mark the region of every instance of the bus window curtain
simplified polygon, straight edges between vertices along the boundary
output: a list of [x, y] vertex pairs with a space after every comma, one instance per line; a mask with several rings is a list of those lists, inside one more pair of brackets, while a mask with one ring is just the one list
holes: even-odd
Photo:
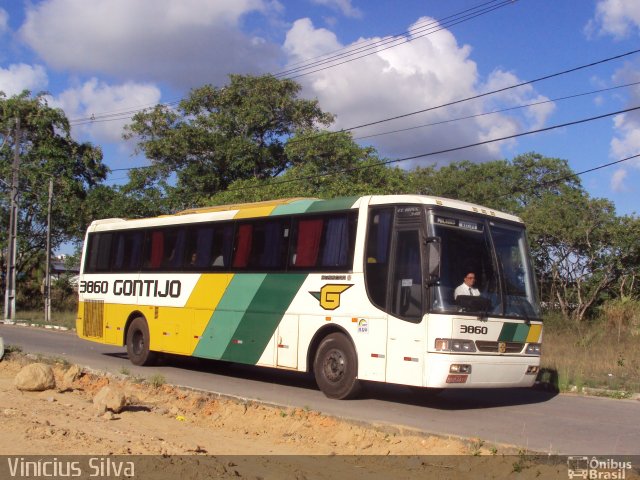
[[151, 235], [151, 246], [150, 267], [153, 269], [158, 269], [162, 262], [164, 250], [164, 236], [163, 232], [159, 231], [154, 231]]
[[170, 258], [169, 265], [172, 269], [178, 269], [182, 264], [184, 252], [186, 248], [186, 229], [183, 229], [177, 232], [177, 236], [172, 257]]
[[347, 216], [328, 219], [325, 237], [325, 243], [322, 258], [322, 266], [327, 267], [335, 267], [346, 266], [348, 255], [348, 225]]
[[198, 229], [197, 233], [196, 250], [196, 257], [193, 266], [197, 268], [204, 268], [208, 267], [211, 261], [211, 255], [213, 239], [214, 229], [213, 227], [204, 227]]
[[223, 242], [222, 250], [223, 260], [224, 265], [228, 265], [233, 251], [233, 225], [228, 225], [223, 228], [222, 238]]
[[125, 243], [125, 254], [126, 256], [127, 243], [129, 243], [130, 251], [130, 255], [129, 264], [124, 266], [129, 270], [133, 271], [139, 269], [142, 257], [143, 243], [143, 238], [144, 236], [142, 232], [135, 232], [130, 234], [130, 238], [128, 242]]
[[260, 266], [264, 268], [272, 268], [279, 267], [281, 262], [281, 257], [282, 233], [281, 224], [278, 220], [273, 222], [270, 222], [265, 225], [265, 245], [264, 250], [260, 258]]
[[307, 219], [305, 220], [300, 220], [298, 226], [298, 233], [296, 257], [293, 264], [297, 267], [314, 267], [317, 262], [324, 220], [320, 219]]
[[238, 231], [237, 246], [233, 262], [233, 267], [238, 268], [244, 268], [248, 266], [249, 256], [251, 250], [252, 236], [253, 230], [252, 225], [248, 224], [238, 226]]
[[116, 249], [116, 253], [114, 267], [115, 270], [118, 271], [122, 270], [124, 266], [125, 252], [125, 233], [121, 232], [118, 236], [118, 240]]

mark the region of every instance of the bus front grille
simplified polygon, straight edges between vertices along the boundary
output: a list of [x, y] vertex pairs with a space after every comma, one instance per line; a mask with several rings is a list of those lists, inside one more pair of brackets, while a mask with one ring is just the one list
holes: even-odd
[[[514, 342], [483, 341], [475, 341], [477, 349], [481, 352], [502, 353], [521, 353], [524, 347], [524, 343]], [[504, 345], [504, 351], [501, 351], [500, 346], [502, 342]]]
[[103, 338], [104, 305], [104, 301], [100, 300], [88, 300], [84, 302], [83, 331], [85, 336], [92, 337]]

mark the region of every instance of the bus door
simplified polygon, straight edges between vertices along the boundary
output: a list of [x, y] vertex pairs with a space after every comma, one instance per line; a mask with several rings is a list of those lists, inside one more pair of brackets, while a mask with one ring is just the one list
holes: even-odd
[[425, 291], [422, 276], [422, 238], [424, 238], [424, 212], [422, 206], [409, 205], [405, 206], [373, 208], [370, 213], [367, 252], [367, 287], [371, 301], [379, 308], [387, 312], [386, 382], [421, 386], [423, 382], [425, 327], [422, 321]]

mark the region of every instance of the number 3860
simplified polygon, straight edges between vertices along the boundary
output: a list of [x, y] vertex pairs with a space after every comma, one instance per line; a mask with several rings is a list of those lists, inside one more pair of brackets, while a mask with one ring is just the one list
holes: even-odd
[[484, 326], [477, 325], [460, 325], [460, 333], [472, 334], [485, 335], [488, 333], [488, 327]]

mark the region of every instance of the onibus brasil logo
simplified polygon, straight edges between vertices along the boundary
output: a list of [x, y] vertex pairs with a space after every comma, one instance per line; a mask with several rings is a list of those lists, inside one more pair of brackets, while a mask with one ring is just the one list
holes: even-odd
[[567, 456], [568, 475], [569, 479], [577, 478], [588, 479], [607, 479], [611, 480], [618, 479], [626, 479], [626, 471], [632, 469], [632, 463], [629, 461], [622, 461], [611, 458], [605, 459], [599, 459], [595, 457], [590, 458], [586, 456]]
[[321, 307], [326, 310], [336, 310], [340, 305], [340, 297], [343, 292], [353, 286], [353, 284], [326, 284], [317, 292], [308, 292], [319, 301]]

